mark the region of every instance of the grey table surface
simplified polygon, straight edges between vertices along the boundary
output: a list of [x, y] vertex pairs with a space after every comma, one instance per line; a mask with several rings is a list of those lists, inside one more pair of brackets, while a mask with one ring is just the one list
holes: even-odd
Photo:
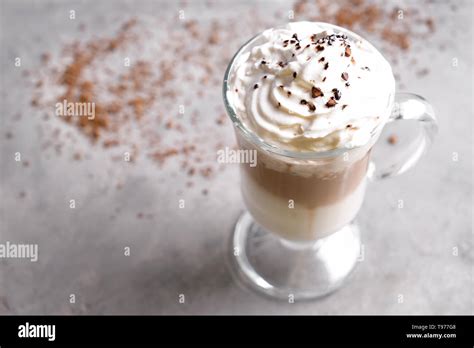
[[[316, 301], [288, 303], [267, 299], [242, 286], [232, 277], [227, 260], [229, 235], [237, 218], [244, 208], [240, 195], [238, 168], [230, 164], [211, 181], [197, 179], [196, 186], [209, 188], [207, 197], [198, 190], [176, 190], [173, 169], [157, 169], [155, 164], [145, 162], [129, 167], [107, 162], [100, 150], [89, 145], [91, 156], [83, 161], [73, 161], [67, 156], [45, 156], [39, 145], [42, 140], [37, 130], [41, 117], [38, 111], [30, 107], [29, 87], [13, 63], [15, 57], [22, 56], [24, 69], [33, 69], [42, 51], [57, 51], [61, 40], [77, 37], [77, 30], [65, 18], [72, 7], [89, 28], [98, 32], [110, 30], [116, 19], [131, 15], [174, 16], [181, 5], [170, 2], [128, 1], [1, 1], [1, 123], [0, 242], [37, 243], [39, 247], [39, 262], [0, 258], [0, 313], [23, 314], [419, 314], [473, 314], [473, 200], [472, 191], [473, 87], [472, 2], [456, 1], [457, 11], [449, 11], [449, 4], [434, 1], [428, 9], [438, 21], [437, 31], [430, 40], [422, 43], [415, 56], [429, 62], [430, 74], [419, 77], [407, 61], [393, 67], [404, 83], [401, 88], [424, 96], [433, 103], [439, 122], [439, 133], [431, 149], [416, 167], [402, 176], [371, 184], [358, 219], [363, 233], [364, 259], [344, 287], [332, 295]], [[211, 11], [199, 11], [200, 1], [186, 5], [186, 12], [204, 22], [214, 16], [225, 17], [254, 11], [251, 1], [234, 1], [232, 6], [216, 1]], [[277, 9], [288, 10], [287, 2], [257, 2], [257, 12]], [[110, 171], [124, 183], [120, 191], [111, 185]], [[14, 152], [19, 152], [31, 164], [27, 167], [14, 161]], [[218, 130], [233, 140], [231, 123]], [[136, 219], [139, 211], [155, 213], [151, 219]], [[244, 33], [231, 44], [235, 50], [248, 34]], [[72, 196], [77, 202], [77, 209], [68, 209]], [[186, 200], [186, 209], [178, 209], [178, 199]], [[214, 113], [203, 104], [198, 106], [203, 112]], [[5, 139], [5, 131], [13, 131], [13, 139]], [[437, 44], [445, 42], [448, 49], [440, 51]], [[22, 121], [12, 121], [17, 113], [23, 114]], [[124, 247], [130, 247], [130, 256], [124, 256]], [[70, 303], [70, 294], [75, 294], [76, 303]], [[179, 294], [185, 294], [185, 303], [180, 303]], [[219, 85], [213, 96], [220, 98]], [[402, 210], [397, 206], [400, 199], [404, 202]], [[23, 190], [27, 196], [18, 198]]]

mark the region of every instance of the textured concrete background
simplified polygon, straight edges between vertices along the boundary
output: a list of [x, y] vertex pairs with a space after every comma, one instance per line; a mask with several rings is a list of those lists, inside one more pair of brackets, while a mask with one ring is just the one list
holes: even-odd
[[[67, 13], [73, 7], [91, 31], [108, 32], [116, 19], [129, 15], [175, 16], [179, 5], [148, 1], [102, 1], [98, 2], [10, 1], [1, 0], [1, 166], [0, 205], [1, 219], [0, 242], [38, 243], [40, 256], [36, 264], [26, 260], [0, 259], [0, 313], [25, 314], [364, 314], [465, 314], [473, 312], [472, 157], [473, 111], [472, 66], [473, 60], [472, 5], [471, 1], [456, 1], [459, 10], [451, 12], [445, 2], [434, 2], [429, 10], [442, 19], [434, 36], [425, 42], [417, 58], [429, 61], [430, 74], [418, 78], [407, 61], [393, 68], [402, 78], [402, 89], [423, 95], [434, 104], [441, 129], [433, 147], [414, 170], [402, 176], [371, 185], [359, 216], [366, 256], [344, 288], [329, 297], [316, 301], [290, 304], [270, 300], [240, 286], [230, 275], [227, 260], [227, 245], [233, 225], [244, 207], [240, 196], [237, 166], [229, 166], [210, 183], [196, 183], [209, 188], [209, 195], [205, 196], [198, 191], [177, 193], [170, 181], [163, 180], [174, 172], [158, 172], [155, 165], [147, 163], [126, 167], [121, 164], [108, 164], [98, 149], [90, 148], [93, 155], [84, 161], [73, 161], [65, 156], [45, 157], [38, 146], [41, 140], [37, 130], [41, 115], [29, 106], [30, 98], [28, 85], [13, 64], [14, 57], [23, 56], [24, 68], [33, 69], [40, 54], [46, 50], [58, 50], [60, 40], [77, 37], [77, 30], [68, 24]], [[225, 17], [250, 12], [251, 1], [235, 1], [233, 6], [217, 2], [210, 14], [189, 5], [187, 11], [204, 21], [215, 16]], [[259, 12], [276, 8], [288, 9], [285, 2], [258, 2]], [[109, 182], [111, 170], [123, 180], [123, 188], [117, 191]], [[14, 161], [13, 154], [19, 150], [30, 164], [27, 168]], [[154, 219], [136, 219], [137, 211], [154, 212]], [[69, 209], [68, 202], [72, 196], [78, 201], [77, 209]], [[186, 209], [178, 209], [178, 199], [186, 197]], [[449, 42], [447, 51], [439, 52], [439, 42]], [[6, 141], [3, 130], [13, 131], [15, 137]], [[19, 123], [11, 120], [19, 112], [24, 116]], [[69, 304], [69, 294], [76, 294], [76, 304]], [[131, 256], [122, 255], [125, 246], [131, 247]], [[246, 38], [236, 36], [235, 49]], [[186, 303], [179, 304], [179, 294], [186, 295]], [[401, 198], [405, 202], [402, 210], [396, 206]], [[458, 67], [452, 67], [452, 58], [458, 58]], [[224, 130], [233, 138], [231, 125]], [[19, 193], [25, 191], [27, 196], [19, 199]], [[453, 161], [453, 153], [458, 153], [458, 161]]]

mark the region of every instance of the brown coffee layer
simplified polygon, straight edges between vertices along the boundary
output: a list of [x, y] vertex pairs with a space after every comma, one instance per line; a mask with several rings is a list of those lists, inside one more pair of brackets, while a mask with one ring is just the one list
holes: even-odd
[[320, 171], [326, 169], [316, 165], [314, 167], [314, 174], [302, 176], [297, 174], [288, 167], [288, 171], [279, 171], [266, 165], [264, 161], [259, 160], [256, 166], [242, 165], [243, 174], [247, 175], [257, 183], [261, 187], [269, 192], [286, 200], [294, 200], [295, 204], [301, 204], [309, 208], [314, 208], [318, 206], [333, 204], [344, 198], [355, 190], [364, 178], [366, 174], [369, 161], [369, 151], [365, 156], [342, 169], [329, 175], [321, 176]]

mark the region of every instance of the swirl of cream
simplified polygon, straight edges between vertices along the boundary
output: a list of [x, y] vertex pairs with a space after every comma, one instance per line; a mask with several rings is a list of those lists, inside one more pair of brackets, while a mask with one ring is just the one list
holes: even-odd
[[265, 140], [277, 143], [293, 150], [312, 151], [323, 151], [339, 147], [350, 147], [362, 145], [369, 141], [373, 129], [386, 120], [389, 100], [394, 91], [395, 85], [394, 78], [389, 64], [375, 48], [362, 39], [353, 39], [321, 23], [295, 22], [282, 29], [268, 29], [253, 41], [250, 46], [237, 58], [229, 77], [229, 88], [227, 95], [239, 115], [245, 123]]

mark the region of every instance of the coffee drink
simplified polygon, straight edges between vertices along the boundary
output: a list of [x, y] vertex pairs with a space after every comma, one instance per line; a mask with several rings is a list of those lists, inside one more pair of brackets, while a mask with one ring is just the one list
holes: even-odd
[[258, 224], [290, 241], [311, 241], [328, 236], [350, 222], [356, 215], [363, 201], [370, 150], [389, 116], [395, 90], [395, 82], [390, 65], [371, 44], [357, 36], [347, 37], [332, 26], [323, 23], [293, 22], [282, 28], [267, 30], [252, 40], [238, 53], [228, 75], [226, 99], [241, 122], [242, 131], [236, 132], [240, 148], [257, 151], [257, 166], [242, 165], [242, 191], [247, 208]]

